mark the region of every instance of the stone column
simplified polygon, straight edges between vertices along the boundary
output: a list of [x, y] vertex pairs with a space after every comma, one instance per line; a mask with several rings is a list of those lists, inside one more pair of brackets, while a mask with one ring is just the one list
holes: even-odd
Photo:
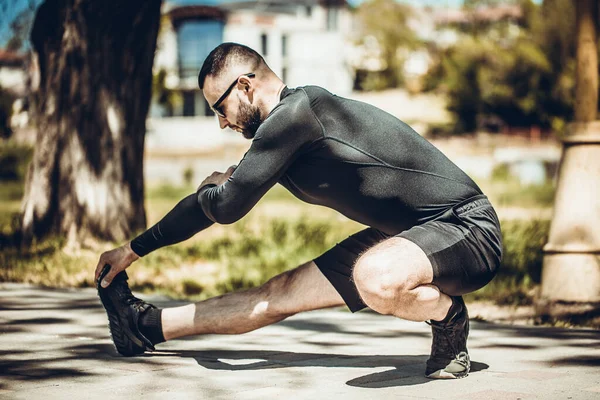
[[600, 302], [600, 123], [597, 119], [598, 101], [597, 17], [598, 5], [597, 0], [577, 0], [577, 54], [575, 122], [569, 125], [563, 149], [553, 216], [548, 242], [544, 248], [544, 263], [542, 275], [542, 287], [537, 311], [541, 315], [559, 315], [566, 309], [559, 304], [569, 304], [579, 310], [588, 308], [594, 304]]

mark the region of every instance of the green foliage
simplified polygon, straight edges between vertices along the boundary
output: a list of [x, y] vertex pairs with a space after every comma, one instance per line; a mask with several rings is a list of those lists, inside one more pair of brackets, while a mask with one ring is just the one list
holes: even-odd
[[528, 279], [535, 283], [540, 283], [543, 255], [542, 249], [548, 238], [549, 227], [550, 225], [549, 221], [532, 220], [530, 221], [505, 221], [502, 226], [504, 237], [504, 256], [501, 274], [513, 276], [521, 280]]
[[154, 101], [159, 105], [164, 108], [166, 116], [173, 116], [175, 108], [179, 106], [183, 101], [180, 94], [178, 92], [168, 88], [166, 84], [167, 73], [164, 69], [160, 69], [157, 73], [153, 75], [152, 90]]
[[355, 12], [361, 31], [360, 40], [358, 44], [363, 46], [372, 55], [376, 54], [382, 67], [381, 71], [363, 71], [357, 75], [357, 87], [363, 90], [378, 90], [397, 87], [401, 86], [404, 82], [402, 50], [413, 49], [419, 45], [419, 41], [413, 31], [408, 25], [408, 21], [411, 15], [411, 9], [407, 6], [392, 0], [369, 0], [362, 3]]
[[522, 184], [517, 176], [512, 175], [509, 164], [498, 164], [492, 171], [491, 178], [491, 182], [482, 182], [486, 184], [485, 192], [494, 200], [493, 202], [496, 206], [503, 207], [536, 208], [536, 209], [552, 207], [554, 200], [556, 189], [555, 184], [553, 180], [547, 180], [543, 183], [537, 184]]
[[502, 222], [503, 242], [503, 260], [497, 275], [491, 283], [468, 296], [475, 299], [491, 299], [500, 304], [527, 304], [533, 301], [536, 286], [540, 283], [543, 258], [543, 246], [547, 242], [550, 223], [546, 220], [533, 220], [527, 221], [516, 220]]
[[[472, 132], [478, 128], [478, 122], [495, 116], [511, 126], [527, 126], [536, 125], [546, 128], [561, 129], [571, 117], [574, 100], [574, 44], [572, 39], [574, 20], [573, 6], [569, 0], [548, 0], [540, 7], [527, 0], [519, 1], [522, 7], [524, 16], [518, 25], [510, 25], [507, 21], [477, 27], [476, 31], [468, 31], [455, 46], [443, 50], [434, 58], [438, 60], [424, 79], [424, 90], [440, 89], [447, 92], [449, 99], [448, 109], [454, 116], [456, 132]], [[467, 7], [474, 7], [488, 2], [470, 1]], [[548, 21], [556, 21], [558, 25], [553, 25]]]
[[163, 183], [163, 184], [149, 188], [147, 191], [147, 197], [150, 199], [156, 199], [177, 201], [182, 199], [193, 192], [194, 188], [190, 186], [175, 186], [169, 183]]
[[235, 230], [222, 237], [198, 244], [187, 253], [204, 259], [217, 261], [224, 266], [226, 279], [219, 282], [214, 289], [218, 293], [241, 289], [245, 289], [262, 284], [275, 275], [299, 265], [319, 255], [334, 245], [336, 241], [353, 232], [350, 227], [339, 227], [331, 221], [323, 221], [311, 219], [304, 216], [297, 219], [274, 219], [258, 228], [251, 229], [247, 223], [242, 223], [235, 225]]
[[547, 182], [543, 184], [536, 184], [524, 185], [512, 180], [501, 186], [503, 188], [496, 193], [495, 199], [498, 206], [536, 207], [551, 207], [554, 201], [556, 186], [551, 182]]
[[0, 142], [0, 180], [22, 181], [25, 177], [28, 166], [33, 154], [33, 150], [31, 147], [15, 144], [11, 142]]
[[491, 179], [494, 181], [508, 181], [511, 177], [510, 169], [508, 164], [497, 164], [493, 169], [491, 175]]
[[10, 121], [12, 114], [12, 107], [15, 100], [15, 96], [8, 90], [4, 89], [0, 85], [0, 138], [7, 138], [11, 136], [12, 132], [10, 125]]
[[[261, 284], [277, 274], [295, 267], [316, 257], [360, 228], [357, 224], [332, 218], [321, 218], [308, 214], [295, 217], [249, 217], [231, 225], [194, 239], [153, 252], [139, 260], [130, 270], [131, 283], [134, 290], [159, 292], [177, 298], [200, 300], [235, 290], [250, 288]], [[19, 199], [22, 192], [22, 183], [12, 181], [10, 185], [2, 184], [0, 192], [0, 266], [0, 281], [11, 281], [63, 287], [91, 287], [94, 267], [101, 250], [83, 250], [75, 254], [65, 253], [62, 249], [65, 238], [51, 238], [25, 249], [2, 240], [12, 232], [13, 216], [18, 215], [19, 205], [18, 200], [4, 200], [11, 198]], [[530, 303], [539, 282], [542, 263], [542, 248], [547, 238], [549, 222], [544, 220], [512, 220], [502, 222], [504, 241], [504, 258], [498, 275], [489, 285], [469, 296], [476, 299], [486, 299], [501, 303]], [[148, 189], [148, 207], [152, 210], [160, 201], [172, 204], [191, 192], [189, 188], [175, 188], [170, 186]], [[283, 190], [275, 189], [272, 199], [266, 201], [280, 202], [288, 200]], [[521, 190], [514, 189], [515, 196], [511, 201], [524, 202], [527, 195]], [[530, 200], [538, 203], [540, 194], [533, 191]], [[497, 179], [504, 180], [506, 174], [498, 170]], [[212, 270], [204, 265], [214, 266]]]
[[483, 111], [481, 87], [479, 81], [482, 76], [481, 71], [488, 61], [486, 57], [490, 49], [486, 49], [488, 43], [471, 40], [465, 40], [460, 47], [452, 48], [448, 51], [442, 62], [445, 77], [444, 81], [449, 98], [448, 109], [455, 118], [455, 132], [472, 132], [476, 129], [477, 115]]
[[192, 185], [192, 184], [194, 180], [194, 171], [192, 167], [186, 167], [183, 172], [183, 179], [184, 183], [188, 186]]

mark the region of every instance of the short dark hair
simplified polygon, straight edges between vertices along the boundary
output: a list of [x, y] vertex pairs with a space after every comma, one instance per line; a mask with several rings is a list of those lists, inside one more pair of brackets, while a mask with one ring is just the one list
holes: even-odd
[[221, 44], [211, 51], [205, 60], [200, 70], [198, 77], [198, 85], [200, 89], [203, 89], [206, 77], [210, 75], [213, 76], [218, 76], [229, 66], [233, 63], [247, 63], [251, 65], [252, 71], [247, 72], [254, 72], [260, 65], [265, 63], [264, 59], [259, 53], [247, 46], [236, 43], [228, 42]]

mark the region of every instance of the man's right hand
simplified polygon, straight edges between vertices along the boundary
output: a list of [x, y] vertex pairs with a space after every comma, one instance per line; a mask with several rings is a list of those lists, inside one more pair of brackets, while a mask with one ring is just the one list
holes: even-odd
[[95, 272], [95, 281], [97, 282], [104, 266], [107, 264], [111, 266], [110, 270], [101, 283], [102, 288], [108, 287], [116, 275], [130, 266], [132, 262], [136, 261], [139, 257], [131, 248], [130, 243], [127, 244], [112, 250], [103, 253], [100, 257]]

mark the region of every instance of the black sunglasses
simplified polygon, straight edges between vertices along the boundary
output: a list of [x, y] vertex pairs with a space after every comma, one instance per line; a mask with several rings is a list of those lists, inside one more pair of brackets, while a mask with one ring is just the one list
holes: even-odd
[[228, 88], [223, 94], [211, 107], [212, 111], [219, 116], [226, 119], [225, 115], [220, 106], [223, 101], [225, 100], [232, 90], [236, 84], [237, 84], [240, 77], [245, 76], [249, 78], [254, 78], [256, 74], [252, 73], [248, 73], [246, 74], [240, 75]]

